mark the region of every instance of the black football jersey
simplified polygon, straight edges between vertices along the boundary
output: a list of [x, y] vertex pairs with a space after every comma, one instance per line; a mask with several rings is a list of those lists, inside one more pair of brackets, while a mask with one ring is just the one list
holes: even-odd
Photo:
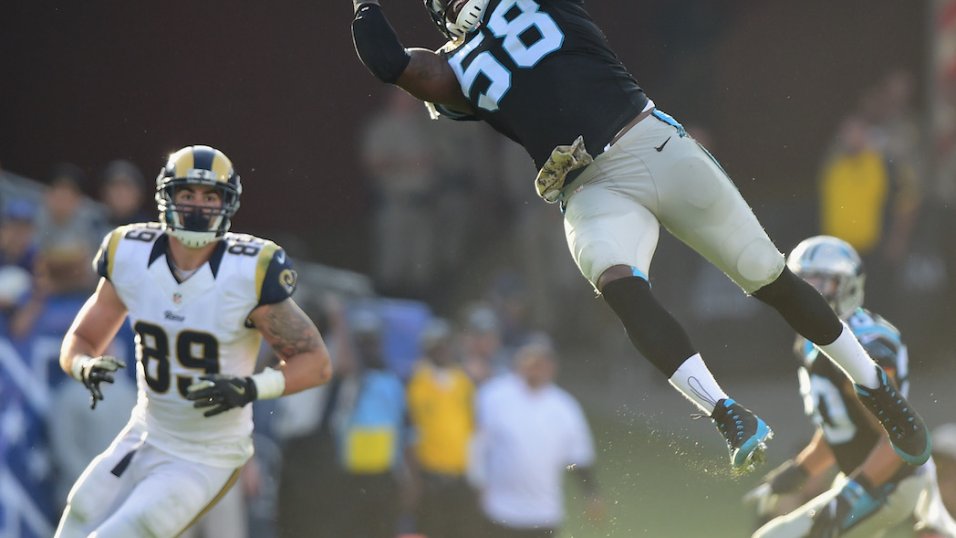
[[[482, 22], [478, 29], [443, 49], [443, 53], [459, 80], [463, 93], [476, 111], [476, 117], [525, 147], [540, 169], [556, 145], [569, 145], [582, 134], [588, 150], [593, 156], [599, 155], [612, 138], [629, 120], [642, 111], [647, 102], [644, 92], [608, 45], [605, 37], [586, 11], [582, 0], [491, 0], [484, 12]], [[439, 106], [439, 111], [456, 119], [467, 119], [448, 111]]]
[[[871, 424], [867, 416], [867, 411], [855, 396], [850, 379], [842, 370], [805, 339], [798, 337], [796, 350], [802, 365], [800, 372], [800, 385], [806, 412], [823, 432], [824, 437], [835, 456], [840, 470], [848, 474], [861, 465], [883, 434], [883, 430]], [[864, 309], [858, 309], [847, 321], [848, 326], [873, 359], [887, 371], [895, 373], [901, 392], [905, 395], [908, 391], [908, 360], [907, 347], [901, 342], [899, 330], [879, 316]]]

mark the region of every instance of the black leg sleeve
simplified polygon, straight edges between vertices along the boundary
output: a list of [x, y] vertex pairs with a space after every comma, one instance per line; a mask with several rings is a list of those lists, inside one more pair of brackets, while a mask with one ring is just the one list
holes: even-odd
[[826, 345], [835, 341], [843, 330], [841, 322], [830, 306], [818, 291], [810, 284], [798, 277], [785, 267], [780, 276], [773, 282], [754, 292], [753, 296], [776, 309], [795, 331], [815, 344]]
[[630, 340], [640, 353], [669, 379], [684, 361], [697, 353], [685, 331], [677, 321], [656, 299], [651, 293], [649, 283], [641, 277], [627, 277], [612, 281], [605, 285], [602, 291], [603, 296], [622, 322]]

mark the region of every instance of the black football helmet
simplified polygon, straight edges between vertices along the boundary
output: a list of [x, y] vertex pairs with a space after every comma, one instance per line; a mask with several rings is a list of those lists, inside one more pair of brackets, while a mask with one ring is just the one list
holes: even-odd
[[[161, 169], [157, 177], [155, 199], [158, 206], [160, 220], [169, 234], [189, 248], [199, 248], [219, 238], [230, 228], [231, 219], [239, 208], [242, 189], [239, 175], [235, 173], [231, 160], [220, 151], [208, 146], [196, 145], [183, 148], [170, 155], [165, 166]], [[186, 185], [214, 187], [218, 192], [223, 203], [219, 209], [200, 208], [195, 205], [175, 204], [175, 194], [177, 189]]]

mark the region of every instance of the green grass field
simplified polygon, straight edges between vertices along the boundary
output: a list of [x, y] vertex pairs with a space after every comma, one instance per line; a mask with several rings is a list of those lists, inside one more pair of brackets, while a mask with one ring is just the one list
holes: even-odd
[[[598, 452], [598, 475], [608, 510], [607, 522], [601, 526], [589, 523], [584, 516], [580, 491], [572, 478], [566, 482], [568, 517], [561, 538], [637, 537], [678, 538], [690, 537], [713, 538], [737, 538], [751, 536], [754, 520], [753, 513], [740, 502], [742, 495], [759, 482], [760, 477], [780, 461], [770, 461], [746, 476], [733, 476], [716, 432], [708, 432], [709, 424], [675, 424], [673, 430], [650, 429], [645, 422], [638, 423], [618, 418], [597, 417], [592, 414], [591, 419]], [[894, 538], [913, 536], [903, 528], [888, 535]], [[779, 452], [786, 452], [780, 447], [774, 447]]]

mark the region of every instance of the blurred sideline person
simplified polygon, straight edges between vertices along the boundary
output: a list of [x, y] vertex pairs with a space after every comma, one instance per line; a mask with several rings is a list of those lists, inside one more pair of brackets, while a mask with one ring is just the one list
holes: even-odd
[[353, 0], [352, 33], [357, 54], [373, 75], [428, 103], [434, 115], [457, 120], [481, 120], [526, 148], [540, 170], [533, 184], [542, 200], [561, 204], [568, 247], [582, 274], [601, 295], [622, 322], [633, 344], [678, 390], [713, 420], [727, 442], [734, 469], [747, 469], [760, 459], [773, 432], [763, 420], [728, 396], [714, 378], [682, 326], [653, 295], [648, 275], [662, 226], [729, 276], [742, 290], [776, 309], [797, 332], [806, 337], [852, 375], [872, 413], [878, 414], [902, 457], [916, 466], [928, 460], [930, 449], [929, 435], [921, 418], [901, 397], [818, 292], [787, 270], [785, 260], [721, 166], [674, 118], [658, 110], [612, 50], [580, 0], [424, 0], [430, 17], [449, 42], [438, 51], [405, 47], [386, 18], [378, 0]]
[[420, 343], [424, 356], [416, 364], [407, 388], [408, 415], [412, 434], [408, 460], [415, 493], [419, 493], [415, 513], [416, 530], [429, 538], [471, 538], [478, 523], [477, 496], [467, 480], [468, 454], [469, 444], [474, 433], [474, 403], [475, 385], [461, 365], [452, 328], [449, 322], [437, 317], [421, 332]]
[[89, 405], [90, 392], [81, 384], [63, 381], [53, 389], [51, 407], [57, 411], [49, 414], [47, 421], [47, 429], [50, 441], [51, 457], [56, 469], [56, 499], [58, 510], [65, 506], [69, 491], [93, 458], [105, 450], [125, 425], [137, 401], [137, 391], [132, 381], [125, 375], [118, 375], [111, 386], [101, 388], [104, 395], [109, 397], [110, 405], [94, 410]]
[[405, 389], [397, 374], [388, 369], [383, 342], [384, 320], [376, 309], [362, 305], [355, 308], [348, 320], [354, 340], [352, 372], [343, 381], [336, 404], [342, 423], [334, 425], [338, 446], [338, 453], [343, 472], [336, 488], [339, 504], [335, 513], [324, 516], [340, 520], [337, 536], [352, 536], [364, 538], [391, 538], [395, 535], [400, 512], [400, 471], [404, 462], [402, 450], [406, 400]]
[[147, 193], [145, 180], [138, 167], [130, 161], [122, 159], [117, 159], [107, 164], [102, 174], [102, 180], [99, 191], [100, 199], [106, 210], [106, 219], [111, 228], [129, 224], [147, 221], [151, 218], [143, 209], [143, 204]]
[[487, 538], [541, 538], [557, 536], [564, 517], [564, 475], [569, 468], [588, 497], [587, 516], [595, 522], [603, 521], [605, 511], [592, 468], [595, 459], [594, 444], [584, 413], [575, 398], [554, 383], [557, 365], [550, 342], [537, 339], [516, 350], [515, 371], [488, 381], [479, 389], [477, 400], [477, 431], [473, 444], [469, 475], [480, 491], [482, 508], [487, 521], [483, 536]]
[[[794, 349], [801, 363], [799, 374], [800, 390], [812, 419], [817, 427], [814, 437], [800, 453], [770, 474], [765, 483], [748, 497], [759, 501], [763, 510], [770, 509], [778, 496], [799, 490], [809, 479], [828, 472], [835, 464], [840, 473], [829, 489], [793, 511], [769, 521], [754, 534], [754, 538], [784, 538], [853, 536], [861, 538], [876, 538], [912, 515], [920, 528], [931, 528], [945, 536], [956, 538], [956, 525], [942, 507], [932, 458], [920, 467], [906, 465], [893, 450], [885, 433], [858, 401], [849, 378], [831, 362], [821, 358], [817, 349], [803, 338], [798, 336]], [[860, 257], [849, 243], [832, 236], [815, 236], [800, 242], [789, 256], [788, 265], [792, 271], [818, 289], [903, 394], [909, 391], [909, 371], [907, 348], [895, 327], [878, 315], [863, 308], [865, 274]]]
[[[188, 146], [172, 154], [158, 175], [156, 191], [160, 222], [128, 225], [107, 234], [94, 263], [100, 279], [97, 289], [82, 308], [64, 338], [60, 358], [62, 369], [90, 390], [92, 408], [103, 398], [99, 384], [113, 381], [114, 372], [124, 364], [103, 353], [128, 314], [136, 339], [138, 402], [127, 425], [108, 448], [91, 462], [71, 491], [55, 536], [66, 538], [94, 535], [100, 538], [171, 537], [180, 534], [231, 488], [252, 452], [252, 408], [246, 405], [257, 399], [272, 399], [324, 383], [332, 376], [328, 352], [315, 326], [290, 297], [297, 281], [285, 252], [271, 241], [228, 232], [231, 219], [240, 205], [241, 184], [230, 160], [221, 152], [206, 146]], [[263, 336], [284, 363], [283, 368], [252, 373]]]

